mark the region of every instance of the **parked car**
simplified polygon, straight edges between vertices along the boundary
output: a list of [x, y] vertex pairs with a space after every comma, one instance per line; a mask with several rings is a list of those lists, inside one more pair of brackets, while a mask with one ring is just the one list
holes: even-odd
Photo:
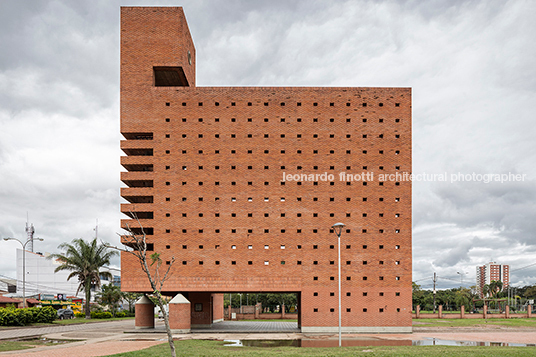
[[68, 309], [60, 309], [57, 311], [57, 315], [60, 320], [67, 319], [73, 319], [74, 317], [74, 313], [72, 310]]

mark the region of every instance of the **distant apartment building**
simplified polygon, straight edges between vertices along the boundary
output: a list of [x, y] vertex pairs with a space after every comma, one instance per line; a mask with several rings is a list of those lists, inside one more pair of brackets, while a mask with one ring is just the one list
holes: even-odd
[[489, 285], [492, 281], [501, 281], [503, 284], [503, 289], [509, 285], [509, 265], [498, 264], [495, 262], [491, 262], [487, 264], [476, 268], [476, 283], [479, 296], [483, 297], [484, 286], [487, 284]]

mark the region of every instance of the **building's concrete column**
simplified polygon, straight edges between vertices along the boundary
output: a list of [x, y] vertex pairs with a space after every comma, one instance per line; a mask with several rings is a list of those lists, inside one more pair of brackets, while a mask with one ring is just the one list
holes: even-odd
[[442, 314], [443, 306], [444, 305], [439, 305], [438, 308], [438, 317], [440, 320], [443, 316]]
[[155, 306], [151, 300], [144, 294], [135, 304], [135, 329], [145, 329], [154, 328], [155, 321], [154, 320], [154, 308]]
[[177, 333], [190, 333], [191, 329], [191, 316], [190, 312], [191, 306], [190, 302], [181, 294], [177, 294], [169, 303], [169, 322], [172, 332]]

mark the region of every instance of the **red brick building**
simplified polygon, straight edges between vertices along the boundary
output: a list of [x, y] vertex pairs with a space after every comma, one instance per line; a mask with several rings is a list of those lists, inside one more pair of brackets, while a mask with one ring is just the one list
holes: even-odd
[[[304, 332], [336, 332], [338, 324], [337, 237], [331, 227], [336, 221], [346, 224], [341, 237], [342, 289], [342, 332], [410, 332], [412, 291], [411, 214], [411, 183], [405, 173], [411, 173], [411, 88], [305, 87], [198, 87], [195, 81], [195, 48], [181, 7], [122, 7], [121, 12], [121, 125], [123, 158], [121, 178], [127, 187], [121, 189], [121, 195], [127, 202], [120, 208], [126, 215], [136, 214], [148, 235], [149, 246], [168, 262], [175, 258], [170, 279], [166, 282], [163, 293], [173, 296], [181, 292], [191, 303], [191, 325], [209, 325], [221, 315], [221, 292], [292, 292], [298, 294], [300, 326]], [[149, 285], [133, 256], [122, 254], [122, 290], [135, 292], [151, 292]], [[122, 224], [137, 227], [136, 221], [127, 218]]]

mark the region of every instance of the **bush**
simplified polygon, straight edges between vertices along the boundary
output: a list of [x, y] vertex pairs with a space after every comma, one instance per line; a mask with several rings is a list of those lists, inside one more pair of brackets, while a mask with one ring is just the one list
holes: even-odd
[[91, 318], [96, 319], [104, 319], [111, 318], [113, 317], [112, 313], [108, 312], [103, 312], [93, 311], [95, 312], [91, 312]]
[[39, 308], [35, 307], [30, 309], [34, 309], [33, 320], [34, 323], [52, 323], [57, 317], [57, 312], [53, 307], [49, 306], [45, 307]]
[[124, 312], [117, 312], [115, 315], [115, 317], [121, 318], [126, 317], [126, 313]]
[[76, 312], [75, 315], [75, 317], [81, 318], [85, 318], [85, 313], [80, 312]]
[[57, 313], [55, 309], [51, 307], [36, 307], [21, 309], [13, 307], [9, 307], [5, 308], [0, 308], [0, 325], [5, 326], [24, 326], [33, 323], [52, 323], [56, 318]]

